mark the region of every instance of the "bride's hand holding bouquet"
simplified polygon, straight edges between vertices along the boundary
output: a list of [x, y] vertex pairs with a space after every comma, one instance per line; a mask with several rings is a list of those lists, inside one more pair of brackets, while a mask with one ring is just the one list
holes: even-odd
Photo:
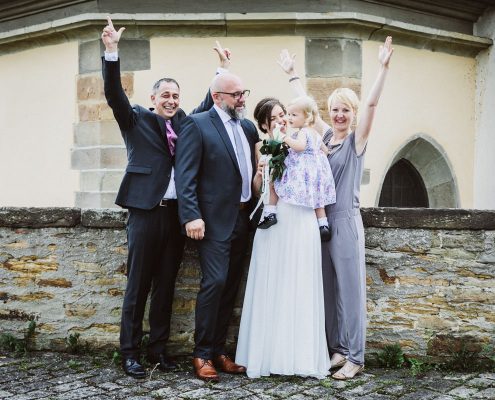
[[268, 156], [268, 163], [270, 171], [272, 182], [281, 178], [285, 167], [284, 161], [288, 153], [288, 146], [283, 141], [285, 135], [281, 131], [281, 126], [277, 123], [273, 133], [269, 139], [264, 139], [262, 145], [260, 149], [261, 154]]

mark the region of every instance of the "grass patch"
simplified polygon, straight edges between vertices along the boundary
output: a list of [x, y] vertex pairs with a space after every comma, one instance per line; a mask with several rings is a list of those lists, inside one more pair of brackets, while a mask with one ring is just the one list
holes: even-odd
[[8, 333], [4, 333], [0, 334], [0, 349], [7, 351], [14, 352], [15, 355], [21, 355], [25, 354], [33, 347], [36, 324], [35, 320], [30, 320], [22, 338], [17, 338], [13, 335]]
[[404, 354], [400, 345], [396, 344], [391, 344], [393, 345], [388, 345], [384, 346], [382, 350], [376, 355], [376, 361], [378, 366], [386, 368], [401, 368], [405, 361]]

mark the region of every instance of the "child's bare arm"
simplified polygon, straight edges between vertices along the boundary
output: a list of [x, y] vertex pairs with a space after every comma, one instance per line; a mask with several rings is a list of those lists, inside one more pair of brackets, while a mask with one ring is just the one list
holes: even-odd
[[293, 138], [288, 135], [285, 136], [283, 140], [288, 146], [294, 150], [294, 151], [299, 152], [303, 151], [306, 147], [306, 142], [307, 138], [306, 136], [306, 132], [300, 130], [296, 138]]

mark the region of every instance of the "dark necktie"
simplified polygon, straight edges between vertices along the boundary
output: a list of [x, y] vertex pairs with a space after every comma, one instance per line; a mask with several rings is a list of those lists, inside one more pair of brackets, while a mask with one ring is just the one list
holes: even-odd
[[241, 139], [240, 134], [237, 128], [237, 124], [235, 118], [228, 121], [232, 128], [238, 161], [239, 167], [241, 173], [242, 181], [242, 196], [245, 200], [249, 195], [249, 185], [248, 168], [245, 154]]

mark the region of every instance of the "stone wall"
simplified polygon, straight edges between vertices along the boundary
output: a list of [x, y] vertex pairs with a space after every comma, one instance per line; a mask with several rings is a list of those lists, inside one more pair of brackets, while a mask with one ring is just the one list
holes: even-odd
[[[464, 338], [477, 345], [495, 346], [495, 211], [422, 209], [362, 209], [366, 232], [368, 301], [368, 349], [375, 350], [386, 344], [399, 343], [409, 355], [440, 355]], [[39, 349], [65, 349], [68, 335], [79, 333], [82, 340], [98, 347], [118, 345], [119, 320], [125, 283], [126, 255], [125, 212], [107, 210], [0, 208], [0, 333], [10, 333], [21, 337], [31, 318], [37, 322], [35, 344]], [[192, 349], [195, 297], [199, 286], [199, 270], [196, 252], [192, 243], [188, 243], [183, 264], [177, 281], [171, 340], [171, 353], [188, 354]], [[242, 300], [241, 294], [229, 338], [231, 344], [235, 342]]]

